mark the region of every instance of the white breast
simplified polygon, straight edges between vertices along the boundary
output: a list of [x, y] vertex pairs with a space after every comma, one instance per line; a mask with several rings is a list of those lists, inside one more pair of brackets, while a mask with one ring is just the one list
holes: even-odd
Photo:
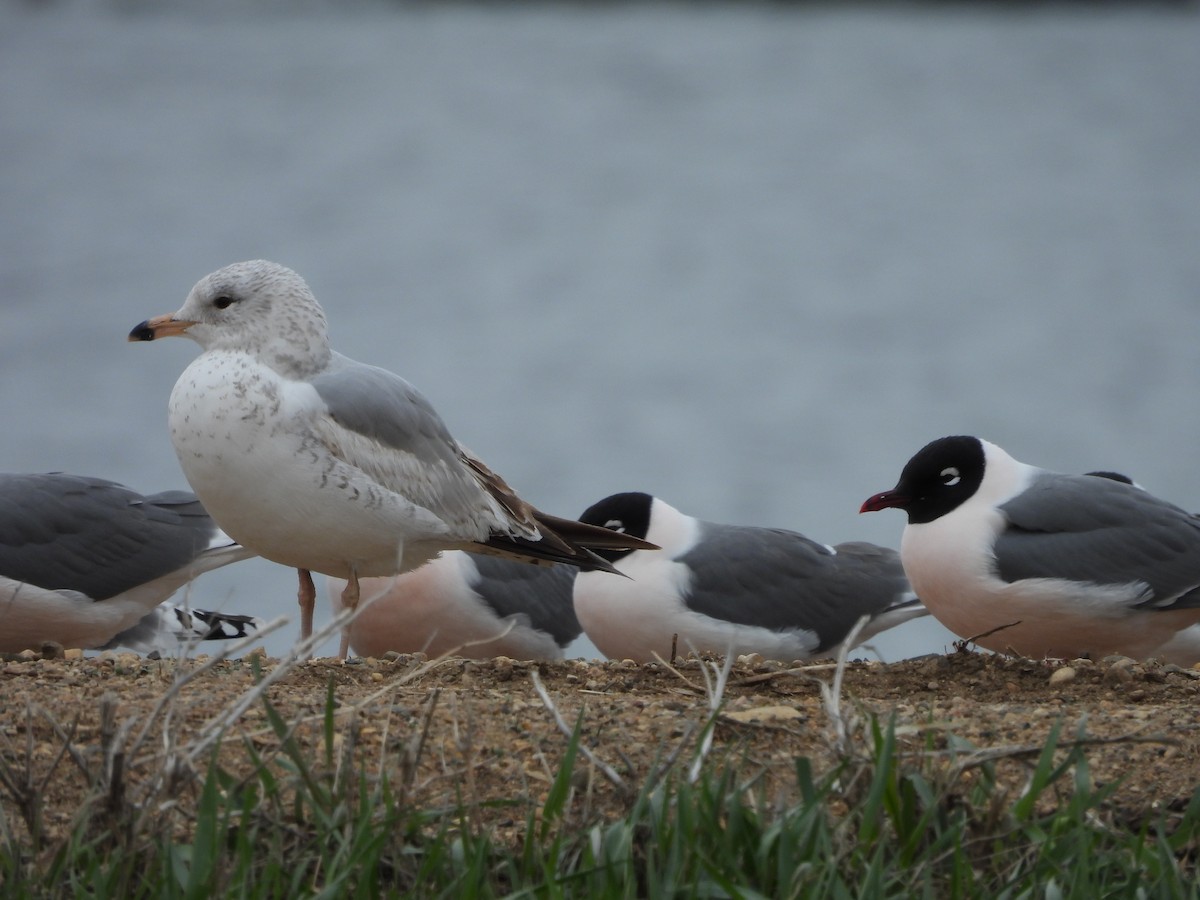
[[971, 637], [1011, 621], [1011, 612], [997, 602], [997, 593], [1005, 584], [995, 575], [992, 545], [1006, 522], [996, 507], [1025, 489], [1040, 470], [1014, 460], [998, 448], [987, 445], [987, 475], [977, 492], [960, 506], [931, 522], [906, 525], [901, 540], [901, 561], [914, 591], [933, 615], [948, 628], [963, 637]]
[[363, 473], [334, 456], [312, 428], [313, 417], [323, 414], [324, 405], [310, 384], [285, 380], [243, 352], [211, 351], [201, 355], [181, 375], [170, 398], [169, 421], [172, 441], [187, 480], [217, 524], [235, 540], [276, 563], [347, 578], [352, 566], [362, 575], [387, 575], [419, 565], [447, 544], [442, 523], [401, 496], [370, 481]]

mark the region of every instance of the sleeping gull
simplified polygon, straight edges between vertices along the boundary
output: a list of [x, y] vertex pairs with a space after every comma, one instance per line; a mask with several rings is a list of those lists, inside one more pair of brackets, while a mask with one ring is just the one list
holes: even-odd
[[191, 493], [175, 491], [145, 496], [111, 481], [90, 477], [54, 473], [50, 474], [0, 474], [0, 651], [15, 652], [53, 642], [69, 648], [129, 647], [140, 652], [169, 649], [189, 640], [238, 637], [257, 627], [257, 619], [159, 605], [199, 574], [255, 555], [223, 535]]
[[631, 492], [606, 497], [585, 511], [580, 520], [649, 539], [662, 547], [660, 551], [619, 551], [606, 553], [629, 579], [601, 579], [583, 572], [576, 579], [574, 597], [576, 612], [586, 634], [607, 657], [645, 662], [670, 656], [675, 635], [679, 649], [739, 654], [756, 652], [767, 658], [787, 661], [834, 655], [861, 615], [870, 617], [858, 638], [860, 642], [888, 628], [926, 613], [906, 582], [896, 551], [857, 541], [829, 547], [790, 530], [706, 522], [685, 515], [661, 499], [645, 493]]
[[[238, 541], [268, 559], [299, 570], [302, 638], [310, 635], [315, 594], [311, 570], [348, 580], [342, 605], [357, 607], [360, 577], [392, 575], [419, 567], [444, 549], [472, 549], [538, 562], [561, 562], [586, 570], [612, 567], [588, 548], [647, 547], [647, 543], [541, 512], [519, 497], [502, 479], [455, 441], [430, 403], [408, 382], [389, 371], [354, 361], [330, 349], [324, 312], [300, 275], [280, 265], [260, 260], [234, 264], [200, 279], [178, 312], [149, 319], [132, 329], [130, 341], [186, 334], [204, 349], [177, 380], [168, 405], [171, 438], [187, 480], [218, 523]], [[349, 649], [345, 633], [340, 653]]]
[[1200, 519], [1111, 473], [1059, 474], [1019, 462], [996, 445], [972, 436], [952, 436], [933, 441], [906, 463], [896, 487], [866, 499], [861, 511], [900, 508], [909, 515], [900, 546], [905, 571], [933, 615], [953, 632], [986, 648], [1038, 658], [1100, 657], [1116, 653], [1137, 658], [1157, 657], [1187, 666], [1200, 660], [1195, 624], [1200, 622]]
[[[476, 660], [504, 656], [516, 659], [562, 660], [564, 648], [582, 632], [572, 605], [572, 588], [576, 570], [566, 566], [533, 566], [513, 560], [461, 551], [444, 551], [441, 556], [410, 572], [390, 577], [360, 579], [362, 612], [347, 626], [350, 645], [359, 655], [380, 657], [387, 652], [424, 652], [433, 657], [451, 653]], [[334, 608], [338, 609], [345, 581], [329, 578], [328, 589]]]

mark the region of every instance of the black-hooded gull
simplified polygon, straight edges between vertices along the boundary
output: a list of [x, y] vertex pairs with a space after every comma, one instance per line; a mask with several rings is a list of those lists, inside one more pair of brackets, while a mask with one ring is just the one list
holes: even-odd
[[648, 539], [663, 549], [656, 551], [602, 551], [628, 579], [603, 579], [584, 572], [576, 577], [574, 596], [576, 613], [586, 634], [607, 657], [644, 661], [670, 657], [674, 639], [678, 652], [694, 650], [741, 654], [757, 652], [766, 658], [788, 661], [834, 655], [861, 615], [870, 619], [858, 636], [858, 642], [926, 612], [909, 588], [895, 551], [859, 541], [829, 547], [789, 530], [705, 522], [684, 514], [661, 499], [645, 493], [629, 492], [606, 497], [586, 510], [580, 520]]
[[971, 436], [952, 436], [932, 441], [907, 462], [895, 487], [866, 499], [861, 511], [901, 508], [909, 517], [901, 540], [901, 556], [907, 575], [933, 615], [955, 633], [986, 648], [1033, 657], [1067, 658], [1121, 654], [1137, 658], [1158, 657], [1188, 666], [1200, 660], [1200, 643], [1188, 629], [1200, 621], [1200, 519], [1132, 484], [1111, 476], [1059, 474], [1022, 463], [994, 444]]

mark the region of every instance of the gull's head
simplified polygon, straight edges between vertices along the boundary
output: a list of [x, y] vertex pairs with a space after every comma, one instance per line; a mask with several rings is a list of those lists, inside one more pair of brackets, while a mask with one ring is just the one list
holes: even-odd
[[227, 266], [204, 277], [193, 287], [184, 304], [177, 312], [148, 319], [134, 328], [129, 335], [129, 341], [147, 341], [169, 336], [184, 335], [193, 339], [206, 350], [228, 350], [244, 352], [288, 375], [305, 374], [323, 366], [330, 354], [324, 313], [304, 280], [292, 269], [264, 260], [253, 260]]
[[[591, 506], [579, 517], [579, 521], [585, 524], [601, 526], [617, 532], [661, 544], [664, 548], [675, 550], [667, 544], [675, 543], [674, 534], [663, 530], [663, 519], [681, 518], [683, 514], [649, 494], [642, 492], [625, 492], [609, 496]], [[606, 549], [594, 549], [597, 554], [614, 563], [628, 556], [635, 550], [629, 549]], [[654, 525], [658, 526], [656, 537], [651, 538], [650, 534]]]
[[[925, 524], [953, 511], [977, 494], [991, 463], [1014, 469], [1020, 465], [996, 446], [973, 436], [942, 437], [929, 443], [910, 459], [903, 469], [899, 481], [893, 489], [873, 495], [862, 504], [860, 512], [876, 511], [887, 508], [899, 508], [907, 511], [909, 524]], [[1008, 473], [1002, 473], [1001, 480], [1009, 480]]]

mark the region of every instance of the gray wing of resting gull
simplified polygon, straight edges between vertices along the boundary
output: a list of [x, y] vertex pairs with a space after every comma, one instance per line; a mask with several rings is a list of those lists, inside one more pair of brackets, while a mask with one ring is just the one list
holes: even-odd
[[[57, 633], [86, 634], [89, 646], [101, 646], [125, 628], [131, 628], [182, 585], [200, 573], [254, 555], [223, 535], [190, 492], [173, 491], [145, 496], [113, 482], [93, 477], [51, 473], [47, 474], [0, 474], [0, 577], [4, 582], [4, 601], [0, 605], [0, 631], [22, 631], [43, 628], [38, 623], [39, 604], [47, 613], [44, 640], [58, 640]], [[64, 612], [76, 603], [74, 614]]]
[[[520, 499], [504, 481], [455, 441], [431, 403], [408, 381], [390, 371], [356, 361], [334, 352], [325, 368], [309, 381], [327, 407], [329, 419], [339, 427], [321, 432], [338, 456], [342, 456], [384, 488], [401, 492], [420, 509], [434, 511], [441, 521], [464, 530], [477, 514], [481, 483], [509, 515], [512, 528], [510, 533], [493, 533], [470, 552], [485, 553], [489, 547], [506, 555], [524, 555], [527, 560], [566, 563], [585, 570], [599, 569], [617, 574], [611, 564], [590, 549], [614, 546], [628, 547], [633, 539], [596, 527], [542, 513]], [[400, 453], [386, 454], [359, 451], [346, 440], [352, 434]]]
[[526, 616], [534, 629], [548, 633], [560, 647], [564, 647], [580, 635], [582, 628], [575, 614], [572, 596], [576, 569], [561, 565], [536, 567], [484, 555], [470, 554], [479, 575], [471, 586], [501, 618], [516, 615]]
[[54, 473], [27, 475], [0, 474], [0, 575], [48, 589], [77, 591], [95, 601], [105, 600], [193, 564], [207, 551], [220, 532], [192, 494], [174, 491], [145, 496], [113, 482], [97, 478]]
[[1137, 605], [1149, 609], [1178, 609], [1200, 607], [1200, 518], [1129, 484], [1103, 477], [1068, 475], [1047, 472], [1039, 474], [1026, 490], [998, 507], [1007, 519], [1006, 526], [996, 540], [994, 550], [998, 575], [1007, 582], [1036, 578], [1054, 578], [1105, 585], [1143, 583], [1147, 588]]
[[851, 542], [831, 548], [793, 531], [702, 522], [696, 545], [679, 558], [693, 571], [683, 600], [689, 608], [716, 619], [779, 631], [799, 629], [814, 631], [820, 638], [817, 652], [839, 644], [862, 615], [875, 617], [891, 610], [921, 607], [906, 579], [897, 552], [867, 543]]

